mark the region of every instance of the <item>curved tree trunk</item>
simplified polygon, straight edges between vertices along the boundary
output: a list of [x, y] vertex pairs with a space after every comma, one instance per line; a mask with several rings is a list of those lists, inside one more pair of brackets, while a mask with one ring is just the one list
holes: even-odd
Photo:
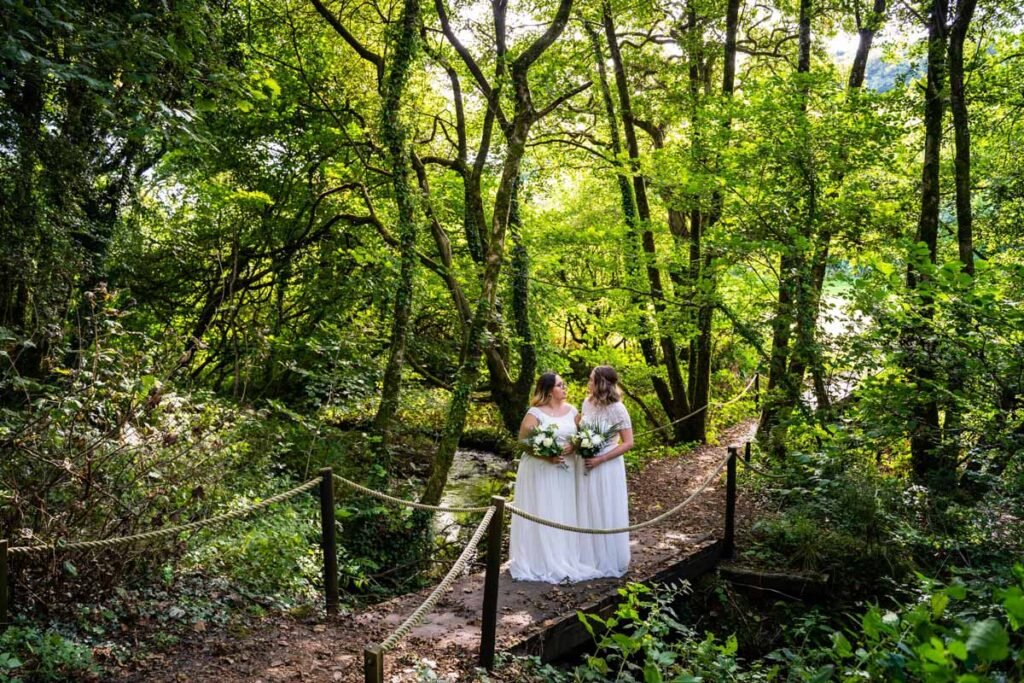
[[[465, 426], [470, 395], [479, 378], [481, 361], [486, 343], [485, 328], [493, 318], [503, 255], [515, 188], [530, 129], [539, 118], [532, 102], [528, 79], [529, 70], [539, 57], [558, 39], [565, 27], [572, 7], [572, 0], [561, 0], [554, 19], [545, 32], [512, 61], [510, 66], [515, 112], [505, 131], [507, 146], [502, 166], [502, 171], [495, 196], [489, 232], [486, 236], [480, 297], [477, 303], [467, 339], [465, 358], [458, 373], [442, 434], [421, 499], [426, 504], [437, 504], [441, 499], [457, 445]], [[493, 7], [497, 39], [498, 77], [502, 76], [507, 62], [505, 43], [505, 4], [495, 3]], [[500, 93], [492, 89], [489, 102], [488, 116], [493, 116], [500, 105]]]
[[519, 208], [519, 193], [520, 181], [517, 179], [513, 192], [508, 221], [508, 233], [512, 244], [510, 264], [511, 272], [511, 301], [514, 338], [513, 343], [518, 352], [519, 364], [515, 379], [509, 374], [510, 362], [509, 344], [505, 338], [506, 332], [495, 320], [494, 342], [487, 349], [487, 361], [491, 395], [498, 409], [504, 426], [512, 434], [518, 433], [520, 422], [528, 406], [534, 376], [537, 371], [537, 358], [529, 316], [529, 262], [528, 253], [522, 239], [522, 223]]

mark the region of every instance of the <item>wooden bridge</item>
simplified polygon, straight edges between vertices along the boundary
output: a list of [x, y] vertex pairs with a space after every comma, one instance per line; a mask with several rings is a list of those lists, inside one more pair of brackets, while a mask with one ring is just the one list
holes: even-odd
[[[415, 669], [425, 657], [435, 662], [437, 674], [452, 680], [468, 680], [481, 662], [481, 646], [487, 638], [484, 619], [486, 572], [459, 576], [426, 617], [378, 659], [377, 649], [428, 597], [433, 587], [381, 603], [359, 612], [328, 619], [317, 617], [302, 621], [275, 616], [243, 639], [204, 636], [154, 661], [140, 671], [126, 672], [121, 681], [214, 681], [232, 683], [247, 681], [378, 681], [401, 682], [417, 680]], [[713, 477], [711, 485], [680, 514], [631, 535], [632, 563], [626, 577], [563, 585], [515, 581], [502, 569], [494, 602], [493, 651], [535, 655], [547, 663], [584, 646], [590, 639], [576, 617], [577, 610], [593, 613], [612, 612], [619, 598], [617, 590], [625, 581], [655, 584], [694, 578], [710, 570], [728, 554], [736, 510], [735, 467], [725, 467], [725, 478]], [[631, 519], [653, 519], [694, 493], [729, 454], [728, 448], [704, 445], [687, 454], [647, 463], [641, 471], [630, 473]], [[721, 436], [726, 443], [741, 443], [752, 436], [755, 423], [746, 421]]]
[[[487, 572], [466, 575], [464, 561], [455, 566], [441, 586], [390, 600], [356, 614], [333, 616], [338, 607], [333, 528], [333, 486], [321, 485], [327, 619], [316, 618], [304, 623], [282, 617], [269, 619], [262, 627], [240, 639], [224, 634], [202, 634], [170, 654], [156, 654], [138, 670], [122, 672], [118, 679], [144, 681], [216, 680], [220, 683], [261, 680], [388, 681], [415, 680], [413, 669], [424, 656], [441, 661], [439, 673], [452, 673], [461, 681], [477, 666], [491, 668], [496, 651], [537, 655], [544, 661], [552, 661], [585, 645], [589, 639], [575, 612], [606, 613], [614, 610], [622, 582], [662, 583], [693, 578], [714, 568], [719, 559], [731, 556], [735, 524], [737, 447], [702, 446], [688, 455], [649, 462], [640, 473], [630, 473], [631, 517], [638, 520], [665, 519], [631, 533], [632, 564], [626, 577], [563, 585], [513, 581], [500, 564], [505, 515], [492, 511], [474, 537], [487, 540]], [[747, 421], [722, 436], [735, 444], [750, 438], [754, 423]], [[311, 481], [275, 498], [314, 488]], [[683, 510], [665, 515], [684, 501], [693, 501]], [[726, 472], [724, 489], [718, 474]]]

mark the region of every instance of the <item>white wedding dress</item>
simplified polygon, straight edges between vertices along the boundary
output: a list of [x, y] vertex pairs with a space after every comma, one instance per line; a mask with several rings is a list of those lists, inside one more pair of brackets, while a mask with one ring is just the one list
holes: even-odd
[[[596, 578], [598, 572], [580, 562], [580, 534], [552, 528], [512, 515], [508, 570], [514, 579], [552, 583], [575, 582]], [[515, 484], [515, 505], [520, 509], [551, 520], [577, 526], [576, 489], [576, 470], [582, 467], [574, 455], [565, 457], [566, 465], [554, 464], [528, 454], [522, 454]], [[528, 411], [538, 419], [542, 428], [550, 424], [556, 425], [558, 443], [564, 447], [575, 430], [576, 408], [567, 405], [567, 413], [554, 418], [535, 406]]]
[[[588, 471], [581, 464], [576, 476], [578, 526], [590, 528], [621, 528], [629, 525], [629, 511], [624, 458], [619, 456]], [[620, 577], [627, 571], [630, 560], [630, 542], [628, 533], [602, 535], [581, 534], [579, 543], [580, 559], [583, 564], [595, 568], [599, 577]], [[582, 408], [582, 423], [603, 423], [609, 427], [616, 426], [620, 429], [632, 429], [630, 417], [624, 405], [618, 401], [602, 407], [589, 398], [584, 401]], [[602, 455], [617, 446], [620, 440], [616, 433], [598, 455]]]

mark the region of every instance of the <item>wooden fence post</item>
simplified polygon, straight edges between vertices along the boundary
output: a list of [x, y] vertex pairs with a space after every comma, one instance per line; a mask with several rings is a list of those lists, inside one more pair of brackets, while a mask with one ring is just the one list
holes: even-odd
[[364, 647], [364, 677], [365, 683], [384, 683], [384, 653], [378, 645]]
[[733, 559], [735, 552], [734, 540], [736, 489], [736, 462], [738, 449], [734, 446], [729, 446], [728, 451], [726, 498], [725, 526], [723, 542], [722, 557], [726, 559]]
[[751, 441], [746, 441], [744, 448], [744, 462], [749, 463], [751, 459]]
[[480, 666], [489, 671], [493, 668], [496, 642], [497, 606], [503, 539], [505, 498], [498, 496], [492, 496], [490, 503], [495, 509], [488, 528], [486, 568], [482, 608], [481, 631], [479, 658]]
[[333, 472], [328, 466], [320, 471], [322, 479], [319, 488], [321, 511], [321, 523], [322, 529], [321, 542], [324, 558], [324, 574], [326, 605], [326, 611], [329, 616], [337, 615], [339, 604], [336, 533]]
[[8, 566], [8, 561], [9, 557], [7, 540], [0, 540], [0, 628], [4, 627], [8, 622], [9, 595]]

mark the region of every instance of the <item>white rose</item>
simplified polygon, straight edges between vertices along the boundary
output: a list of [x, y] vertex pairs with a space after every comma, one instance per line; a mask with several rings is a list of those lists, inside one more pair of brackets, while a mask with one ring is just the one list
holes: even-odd
[[543, 439], [542, 445], [546, 447], [549, 447], [553, 445], [553, 439], [549, 437], [547, 437]]
[[584, 439], [581, 444], [582, 447], [587, 448], [591, 448], [593, 444], [591, 440], [589, 439]]
[[591, 440], [592, 440], [594, 446], [599, 446], [604, 442], [604, 438], [603, 437], [599, 435], [595, 435]]

